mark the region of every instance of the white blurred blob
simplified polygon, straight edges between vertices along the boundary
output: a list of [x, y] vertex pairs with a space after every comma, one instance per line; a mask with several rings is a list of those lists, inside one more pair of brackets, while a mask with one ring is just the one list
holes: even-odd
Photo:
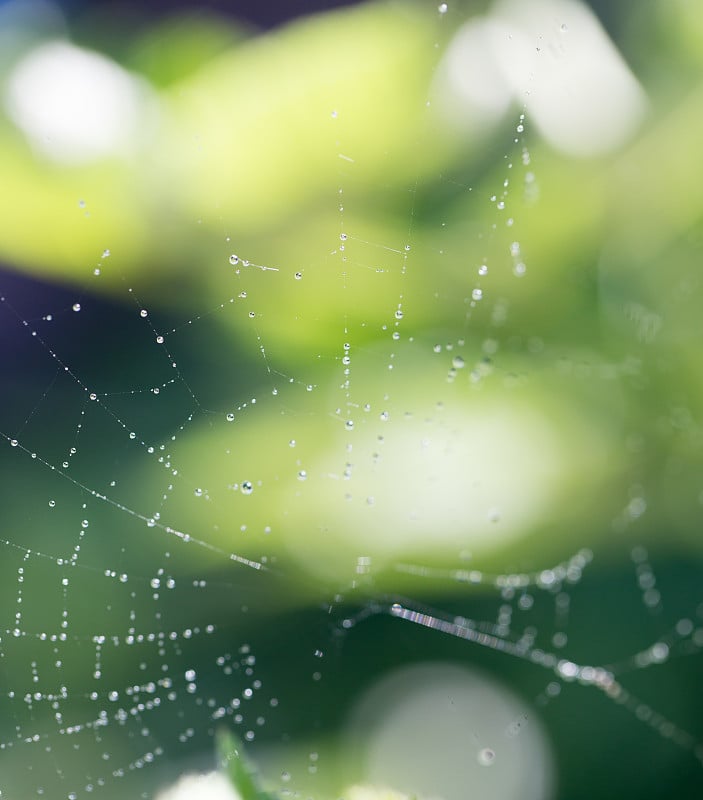
[[443, 104], [445, 113], [470, 126], [477, 121], [483, 124], [496, 121], [506, 113], [513, 99], [513, 89], [502, 73], [493, 42], [501, 36], [502, 28], [490, 18], [476, 18], [465, 24], [457, 33], [449, 46], [440, 69], [440, 81], [446, 83], [450, 90], [450, 97], [445, 97]]
[[627, 141], [643, 118], [647, 105], [645, 93], [591, 10], [576, 0], [532, 0], [529, 4], [518, 0], [504, 0], [496, 5], [489, 16], [471, 20], [459, 31], [448, 49], [440, 74], [439, 94], [444, 95], [444, 105], [463, 103], [465, 116], [500, 112], [512, 101], [527, 109], [528, 119], [555, 148], [573, 156], [594, 156], [612, 151]]
[[[332, 580], [347, 576], [351, 558], [362, 552], [377, 566], [395, 560], [468, 548], [475, 554], [491, 553], [530, 533], [561, 498], [563, 474], [569, 451], [552, 422], [529, 406], [515, 402], [509, 405], [495, 401], [466, 408], [445, 407], [440, 415], [428, 408], [408, 418], [391, 418], [382, 429], [387, 439], [381, 448], [376, 435], [380, 428], [360, 427], [354, 446], [361, 453], [380, 449], [381, 460], [361, 459], [354, 464], [349, 480], [332, 480], [329, 489], [309, 495], [305, 518], [296, 524], [308, 532], [304, 543], [296, 536], [291, 542], [291, 555], [306, 569]], [[309, 474], [333, 476], [340, 462], [331, 446], [308, 470]]]
[[355, 710], [349, 728], [349, 752], [359, 752], [363, 781], [380, 786], [388, 786], [411, 795], [448, 800], [466, 800], [469, 796], [488, 800], [547, 800], [553, 796], [554, 780], [553, 754], [541, 725], [531, 709], [502, 685], [480, 672], [441, 663], [430, 663], [399, 669], [380, 681], [364, 696]]
[[156, 800], [241, 800], [240, 796], [234, 789], [227, 778], [222, 773], [212, 772], [213, 773], [185, 775], [174, 785], [156, 796]]
[[354, 785], [344, 791], [343, 796], [346, 800], [411, 800], [410, 796], [385, 787], [377, 787], [365, 785]]
[[57, 162], [73, 164], [91, 162], [105, 157], [129, 155], [135, 148], [153, 119], [154, 103], [146, 85], [141, 81], [104, 56], [61, 41], [53, 41], [36, 46], [14, 68], [8, 78], [4, 99], [8, 114], [36, 148], [45, 156]]

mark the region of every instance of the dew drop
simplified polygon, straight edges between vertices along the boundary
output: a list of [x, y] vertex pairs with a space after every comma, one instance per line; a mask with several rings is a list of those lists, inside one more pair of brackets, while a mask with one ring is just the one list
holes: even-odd
[[81, 307], [80, 303], [74, 303], [72, 307], [72, 310], [75, 312], [80, 312], [81, 308]]
[[438, 10], [440, 14], [444, 14], [448, 11], [448, 7], [447, 3], [440, 3], [438, 7]]
[[488, 271], [488, 268], [486, 264], [482, 265], [478, 268], [478, 274], [482, 276], [486, 275]]
[[253, 484], [249, 481], [244, 481], [241, 485], [241, 490], [242, 494], [249, 495], [253, 492]]
[[495, 752], [490, 748], [484, 748], [479, 751], [477, 758], [479, 764], [486, 767], [490, 766], [494, 763], [496, 756]]
[[239, 262], [239, 258], [236, 254], [232, 254], [229, 258], [229, 263], [232, 265], [237, 265]]
[[404, 313], [401, 309], [397, 309], [395, 313], [395, 318], [399, 320], [403, 318], [404, 314]]
[[296, 280], [301, 280], [303, 276], [302, 277], [302, 272], [298, 271], [299, 272], [296, 272], [294, 276]]
[[475, 301], [479, 301], [483, 298], [483, 293], [481, 289], [477, 288], [475, 288], [472, 292], [472, 299]]
[[452, 366], [457, 369], [461, 369], [465, 366], [465, 362], [463, 358], [463, 357], [456, 355], [452, 360]]
[[235, 416], [234, 413], [230, 412], [231, 413], [227, 413], [226, 418], [227, 421], [230, 422], [234, 421]]

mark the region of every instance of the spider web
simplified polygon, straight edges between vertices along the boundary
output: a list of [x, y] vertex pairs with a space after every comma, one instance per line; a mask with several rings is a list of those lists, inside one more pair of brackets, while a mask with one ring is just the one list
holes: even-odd
[[[698, 563], [649, 553], [644, 465], [647, 414], [631, 425], [627, 415], [641, 403], [642, 376], [657, 362], [651, 313], [633, 298], [624, 315], [638, 326], [638, 341], [605, 335], [591, 320], [600, 301], [588, 269], [541, 301], [531, 276], [556, 268], [530, 258], [530, 228], [544, 223], [528, 114], [516, 111], [496, 142], [482, 143], [490, 168], [464, 167], [461, 159], [392, 172], [419, 145], [442, 144], [426, 86], [417, 130], [391, 153], [356, 153], [355, 112], [340, 97], [317, 122], [329, 144], [313, 242], [294, 214], [275, 241], [245, 235], [212, 203], [202, 209], [196, 240], [218, 255], [193, 271], [184, 289], [136, 279], [121, 260], [122, 241], [106, 241], [77, 289], [4, 274], [0, 303], [3, 349], [2, 454], [0, 788], [1, 797], [149, 797], [187, 768], [209, 767], [218, 726], [233, 727], [246, 743], [285, 752], [270, 763], [296, 764], [295, 746], [305, 750], [299, 791], [325, 796], [339, 763], [316, 743], [338, 728], [359, 692], [392, 667], [430, 658], [485, 667], [526, 698], [555, 739], [564, 796], [579, 797], [574, 761], [602, 769], [604, 750], [628, 739], [611, 785], [643, 788], [657, 771], [700, 782], [701, 725], [686, 703], [696, 690], [703, 636]], [[425, 12], [439, 44], [447, 8]], [[90, 197], [74, 201], [89, 233], [92, 222]], [[293, 794], [290, 766], [273, 784]], [[649, 765], [633, 777], [633, 753]], [[492, 749], [475, 747], [487, 767]], [[597, 736], [600, 750], [583, 755]]]

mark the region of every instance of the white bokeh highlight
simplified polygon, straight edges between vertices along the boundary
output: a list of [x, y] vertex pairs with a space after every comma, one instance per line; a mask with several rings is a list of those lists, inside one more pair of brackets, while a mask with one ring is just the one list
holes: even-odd
[[482, 672], [438, 662], [422, 664], [396, 670], [375, 684], [361, 700], [349, 725], [349, 750], [356, 753], [363, 780], [372, 785], [389, 787], [412, 796], [458, 800], [475, 797], [485, 800], [550, 800], [554, 791], [554, 757], [542, 725], [532, 709], [505, 687]]
[[43, 43], [30, 51], [17, 63], [8, 78], [4, 96], [4, 103], [7, 113], [37, 151], [50, 160], [71, 165], [91, 162], [108, 157], [129, 155], [136, 150], [153, 120], [155, 102], [146, 84], [103, 55], [77, 47], [63, 40]]
[[645, 117], [648, 105], [644, 91], [593, 12], [577, 0], [533, 0], [529, 3], [505, 0], [496, 4], [488, 16], [472, 18], [456, 34], [439, 69], [437, 91], [449, 116], [466, 120], [470, 130], [480, 123], [486, 127], [513, 105], [527, 110], [529, 121], [554, 148], [571, 156], [586, 157], [602, 155], [617, 149], [632, 137]]
[[175, 784], [157, 795], [155, 800], [241, 800], [240, 796], [235, 790], [228, 779], [224, 774], [216, 772], [201, 774], [191, 774], [185, 775]]

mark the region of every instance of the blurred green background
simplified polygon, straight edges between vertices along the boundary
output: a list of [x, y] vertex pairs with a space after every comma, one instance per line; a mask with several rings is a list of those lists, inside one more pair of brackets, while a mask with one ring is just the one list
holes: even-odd
[[[213, 765], [213, 730], [224, 722], [246, 740], [272, 788], [336, 798], [353, 782], [387, 783], [402, 791], [452, 797], [697, 797], [701, 788], [703, 596], [700, 322], [702, 233], [703, 9], [690, 0], [604, 3], [366, 2], [333, 9], [326, 5], [43, 3], [0, 3], [0, 197], [2, 448], [0, 788], [9, 797], [150, 796], [185, 770]], [[457, 665], [513, 708], [512, 723], [531, 720], [509, 753], [487, 732], [504, 711], [467, 700], [460, 727], [439, 735], [447, 713], [436, 699], [414, 719], [428, 737], [418, 778], [401, 756], [385, 778], [379, 726], [393, 715], [377, 698], [377, 719], [359, 701], [367, 689], [399, 669], [429, 661]], [[390, 616], [393, 601], [450, 621], [459, 616], [526, 648], [522, 659]], [[533, 652], [610, 669], [634, 700], [561, 680]], [[507, 586], [496, 576], [535, 575], [586, 552], [554, 583]], [[421, 680], [440, 689], [456, 676], [442, 670]], [[488, 744], [496, 750], [494, 770], [479, 763]]]

